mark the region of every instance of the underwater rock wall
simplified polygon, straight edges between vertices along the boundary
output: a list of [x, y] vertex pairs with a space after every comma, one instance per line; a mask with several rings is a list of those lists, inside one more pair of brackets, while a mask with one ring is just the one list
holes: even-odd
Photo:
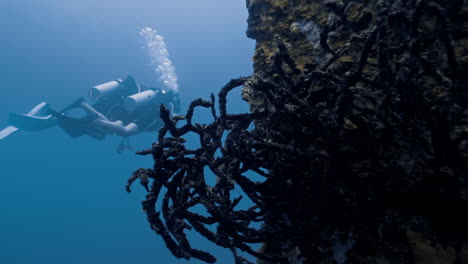
[[468, 183], [468, 1], [458, 0], [433, 1], [363, 0], [349, 1], [331, 0], [323, 1], [301, 0], [246, 0], [249, 11], [247, 36], [256, 40], [256, 51], [254, 57], [254, 74], [243, 87], [243, 96], [249, 103], [253, 112], [272, 112], [270, 118], [255, 120], [256, 129], [267, 142], [290, 146], [302, 155], [284, 155], [271, 170], [263, 195], [268, 207], [264, 225], [281, 231], [264, 244], [261, 251], [270, 255], [297, 256], [295, 260], [310, 263], [468, 263], [468, 219], [467, 215]]
[[[193, 247], [187, 234], [191, 229], [216, 245], [231, 250], [236, 264], [253, 264], [242, 252], [257, 258], [257, 263], [331, 264], [356, 263], [421, 263], [455, 264], [468, 263], [468, 71], [468, 2], [463, 0], [352, 1], [248, 0], [249, 15], [247, 35], [257, 41], [253, 75], [230, 80], [212, 100], [197, 99], [191, 103], [186, 115], [171, 116], [169, 110], [162, 106], [160, 112], [164, 124], [153, 147], [137, 153], [154, 157], [154, 168], [137, 170], [128, 181], [127, 191], [137, 178], [148, 192], [142, 206], [152, 230], [161, 237], [175, 257], [215, 263], [217, 259], [209, 252]], [[226, 109], [228, 92], [242, 86], [243, 97], [251, 106], [250, 113], [230, 114]], [[192, 123], [195, 108], [210, 108], [213, 120], [210, 124]], [[189, 133], [198, 135], [200, 147], [188, 150], [183, 137]], [[246, 200], [251, 207], [242, 209], [241, 200]], [[217, 180], [210, 185], [208, 176]]]

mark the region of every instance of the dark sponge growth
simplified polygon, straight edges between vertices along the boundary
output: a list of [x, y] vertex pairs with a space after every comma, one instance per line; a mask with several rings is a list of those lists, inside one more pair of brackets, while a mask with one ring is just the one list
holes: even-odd
[[[263, 263], [468, 263], [468, 66], [468, 4], [464, 1], [320, 1], [253, 0], [247, 2], [250, 13], [248, 35], [258, 41], [253, 76], [231, 80], [218, 94], [219, 116], [216, 112], [214, 95], [210, 101], [199, 99], [192, 102], [186, 115], [172, 117], [165, 107], [161, 106], [161, 117], [165, 124], [152, 148], [137, 153], [154, 156], [154, 168], [137, 170], [130, 179], [126, 189], [138, 178], [148, 192], [143, 207], [152, 229], [163, 238], [168, 248], [178, 258], [196, 258], [212, 264], [217, 261], [211, 254], [192, 247], [185, 234], [192, 229], [217, 245], [232, 250], [236, 263], [252, 263], [237, 253], [240, 249]], [[230, 114], [226, 112], [227, 94], [240, 85], [252, 111], [244, 114]], [[209, 124], [191, 123], [196, 107], [210, 108], [214, 121]], [[199, 136], [200, 148], [187, 150], [183, 136], [193, 132]], [[216, 183], [211, 187], [207, 182], [207, 168], [216, 176]], [[251, 208], [239, 209], [242, 198], [248, 200]], [[248, 176], [251, 171], [264, 179], [258, 182]], [[239, 187], [247, 197], [233, 195]], [[257, 243], [264, 244], [260, 250], [251, 249]]]

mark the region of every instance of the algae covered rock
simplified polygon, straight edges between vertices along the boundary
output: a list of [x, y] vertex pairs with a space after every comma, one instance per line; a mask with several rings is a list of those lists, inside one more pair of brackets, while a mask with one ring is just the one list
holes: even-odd
[[[277, 199], [289, 201], [283, 207], [274, 209], [287, 214], [289, 223], [289, 242], [299, 248], [306, 263], [466, 263], [465, 245], [468, 241], [468, 219], [461, 213], [467, 209], [467, 105], [468, 65], [466, 61], [468, 33], [468, 3], [464, 1], [306, 1], [296, 0], [278, 1], [246, 1], [250, 14], [247, 35], [257, 41], [254, 63], [254, 75], [244, 87], [244, 98], [249, 102], [253, 111], [269, 110], [284, 113], [277, 123], [257, 121], [257, 129], [263, 130], [270, 141], [290, 145], [305, 152], [324, 153], [310, 158], [299, 159], [275, 170], [277, 179], [294, 179], [294, 186], [288, 191], [277, 190]], [[336, 250], [337, 244], [352, 240], [352, 246]], [[283, 244], [282, 239], [272, 240], [268, 244]], [[341, 241], [337, 242], [334, 234], [341, 234]], [[297, 105], [296, 111], [291, 111], [289, 105]], [[346, 258], [335, 258], [342, 253]], [[278, 224], [272, 219], [270, 225]]]
[[[165, 124], [159, 133], [158, 142], [138, 154], [154, 156], [155, 166], [151, 169], [140, 169], [130, 178], [128, 186], [138, 178], [148, 191], [143, 207], [151, 227], [162, 238], [175, 257], [188, 259], [195, 258], [211, 263], [218, 261], [210, 253], [192, 247], [186, 233], [192, 229], [215, 244], [231, 250], [236, 264], [253, 263], [238, 253], [245, 252], [258, 259], [258, 263], [377, 263], [468, 263], [468, 151], [468, 2], [461, 0], [390, 0], [360, 0], [352, 1], [330, 0], [247, 0], [249, 12], [247, 36], [256, 40], [253, 75], [231, 80], [219, 92], [217, 104], [213, 94], [210, 101], [199, 99], [192, 102], [185, 116], [170, 117], [169, 111], [161, 106], [161, 117]], [[227, 94], [236, 87], [242, 87], [242, 96], [250, 104], [251, 112], [242, 114], [230, 114], [226, 112]], [[210, 108], [214, 120], [209, 124], [191, 123], [195, 107]], [[187, 150], [183, 137], [188, 133], [199, 135], [200, 148]], [[216, 176], [216, 184], [207, 184], [205, 172], [208, 168]], [[253, 206], [247, 209], [237, 208], [243, 198]], [[245, 197], [232, 194], [235, 187], [243, 190]], [[193, 212], [195, 206], [205, 208], [206, 214]], [[255, 173], [263, 180], [250, 177], [248, 172]]]

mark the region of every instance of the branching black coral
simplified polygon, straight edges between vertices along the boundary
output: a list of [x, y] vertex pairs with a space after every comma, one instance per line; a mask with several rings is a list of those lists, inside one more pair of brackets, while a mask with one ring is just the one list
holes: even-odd
[[[266, 240], [271, 233], [263, 227], [259, 228], [251, 227], [253, 223], [263, 222], [264, 206], [260, 195], [262, 183], [253, 181], [242, 174], [249, 170], [255, 171], [267, 178], [269, 174], [261, 169], [256, 153], [274, 145], [260, 140], [248, 128], [261, 113], [237, 114], [228, 114], [226, 110], [227, 96], [231, 90], [244, 84], [247, 78], [239, 78], [229, 82], [219, 93], [219, 118], [216, 114], [213, 94], [211, 101], [199, 99], [192, 102], [186, 116], [171, 117], [169, 111], [161, 104], [160, 116], [166, 125], [159, 131], [159, 141], [150, 149], [138, 152], [141, 156], [152, 154], [156, 164], [153, 169], [140, 169], [133, 174], [127, 185], [127, 191], [130, 191], [130, 185], [139, 178], [142, 184], [149, 192], [143, 206], [153, 230], [163, 238], [167, 246], [176, 257], [189, 259], [193, 257], [213, 264], [216, 260], [211, 254], [192, 248], [184, 231], [194, 229], [209, 240], [218, 245], [230, 249], [233, 253], [237, 263], [252, 263], [238, 254], [237, 250], [244, 251], [258, 258], [282, 262], [282, 259], [276, 259], [253, 250], [249, 244], [260, 243]], [[214, 122], [208, 125], [192, 124], [193, 111], [198, 107], [211, 108]], [[235, 209], [243, 197], [233, 197], [232, 193], [236, 184], [243, 190], [251, 201], [253, 206], [246, 210]], [[190, 132], [198, 134], [201, 146], [194, 150], [186, 149], [182, 136]], [[205, 168], [209, 168], [216, 176], [217, 181], [214, 186], [209, 186], [206, 182]], [[199, 204], [207, 210], [206, 216], [191, 210]], [[161, 212], [156, 209], [156, 203], [162, 198]], [[187, 123], [177, 128], [177, 123], [183, 120]], [[223, 145], [222, 138], [224, 133], [228, 133]], [[153, 181], [148, 189], [148, 179]], [[222, 155], [218, 158], [217, 151], [221, 151]], [[211, 230], [209, 226], [216, 227], [216, 231]], [[168, 132], [173, 137], [166, 137]]]

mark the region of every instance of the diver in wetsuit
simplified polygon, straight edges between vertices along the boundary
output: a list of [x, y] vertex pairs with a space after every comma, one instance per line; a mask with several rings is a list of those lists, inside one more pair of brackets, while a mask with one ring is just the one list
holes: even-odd
[[[49, 109], [49, 113], [56, 118], [60, 127], [72, 137], [77, 137], [85, 134], [98, 139], [104, 138], [106, 134], [116, 134], [125, 137], [131, 136], [144, 131], [156, 131], [162, 126], [162, 122], [159, 117], [159, 110], [160, 104], [163, 104], [174, 112], [180, 111], [180, 102], [178, 94], [173, 91], [146, 88], [136, 83], [133, 78], [130, 76], [123, 80], [117, 80], [93, 87], [88, 94], [97, 102], [92, 106], [80, 98], [59, 113]], [[69, 117], [64, 114], [73, 108], [81, 108], [88, 114], [84, 117], [79, 119]]]
[[[176, 113], [180, 111], [180, 102], [178, 93], [170, 90], [166, 91], [162, 89], [148, 88], [142, 86], [136, 83], [133, 77], [129, 76], [122, 80], [116, 80], [93, 87], [89, 92], [90, 97], [96, 101], [93, 105], [89, 104], [81, 97], [61, 111], [56, 111], [50, 108], [47, 103], [42, 103], [37, 106], [27, 114], [10, 114], [10, 122], [11, 126], [0, 132], [0, 139], [5, 137], [17, 130], [36, 131], [43, 130], [56, 125], [60, 127], [68, 134], [73, 137], [78, 137], [83, 135], [87, 135], [97, 139], [102, 139], [108, 134], [116, 134], [125, 137], [131, 136], [144, 131], [156, 131], [163, 125], [159, 115], [160, 104], [164, 104], [172, 113]], [[86, 113], [85, 117], [80, 118], [68, 117], [67, 112], [75, 108], [82, 108]]]

